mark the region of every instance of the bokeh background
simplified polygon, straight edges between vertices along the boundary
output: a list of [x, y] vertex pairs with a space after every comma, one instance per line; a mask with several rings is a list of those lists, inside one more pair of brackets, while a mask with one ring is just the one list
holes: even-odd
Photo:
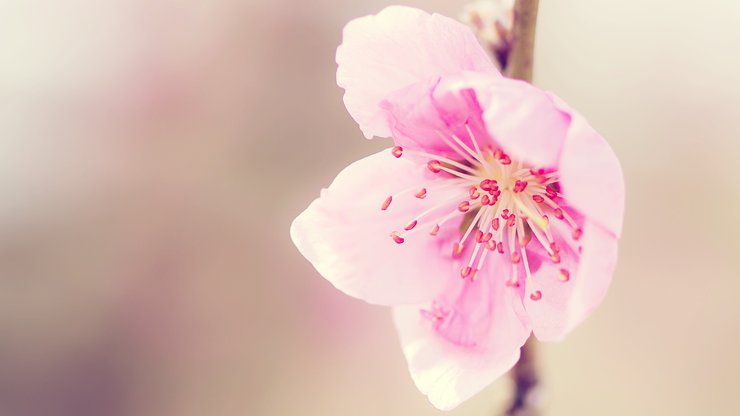
[[[366, 141], [344, 109], [332, 59], [344, 24], [351, 18], [379, 11], [388, 1], [299, 1], [5, 0], [0, 3], [0, 416], [439, 415], [416, 390], [408, 376], [388, 311], [341, 295], [322, 279], [291, 245], [289, 223], [347, 163], [389, 145], [384, 140]], [[627, 215], [620, 262], [611, 291], [602, 307], [564, 342], [539, 347], [548, 415], [738, 415], [740, 376], [740, 169], [740, 2], [728, 0], [575, 1], [542, 1], [537, 35], [535, 81], [580, 109], [610, 142], [623, 163], [627, 185]], [[504, 379], [449, 414], [495, 415], [510, 387]], [[407, 0], [406, 4], [456, 17], [465, 0]]]

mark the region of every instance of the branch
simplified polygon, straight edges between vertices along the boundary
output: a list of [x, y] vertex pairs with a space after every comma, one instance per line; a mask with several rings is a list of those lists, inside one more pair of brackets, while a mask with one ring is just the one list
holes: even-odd
[[532, 82], [535, 34], [539, 0], [517, 0], [514, 9], [514, 17], [512, 31], [512, 43], [506, 66], [505, 74], [509, 77], [523, 80], [528, 82]]
[[537, 373], [535, 358], [535, 341], [531, 338], [521, 349], [521, 355], [520, 359], [511, 372], [511, 376], [515, 384], [513, 397], [509, 407], [505, 414], [508, 416], [534, 416], [538, 414], [537, 389], [539, 381]]

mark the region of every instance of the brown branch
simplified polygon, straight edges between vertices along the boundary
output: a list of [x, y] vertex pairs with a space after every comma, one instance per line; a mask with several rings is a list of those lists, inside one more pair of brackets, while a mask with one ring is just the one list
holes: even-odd
[[512, 31], [512, 40], [511, 49], [506, 64], [505, 74], [509, 77], [524, 80], [528, 82], [532, 82], [533, 66], [533, 57], [535, 38], [535, 34], [539, 0], [517, 0], [514, 9], [514, 17]]
[[521, 349], [521, 356], [519, 361], [512, 370], [511, 374], [514, 384], [514, 393], [510, 404], [505, 414], [507, 416], [533, 416], [538, 415], [538, 405], [537, 392], [539, 380], [537, 373], [535, 354], [535, 341], [531, 338]]

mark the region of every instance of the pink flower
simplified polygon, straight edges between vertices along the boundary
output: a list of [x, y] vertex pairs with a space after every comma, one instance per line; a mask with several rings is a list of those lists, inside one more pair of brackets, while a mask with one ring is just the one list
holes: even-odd
[[511, 369], [531, 332], [542, 341], [558, 341], [585, 318], [603, 300], [615, 266], [623, 218], [624, 188], [620, 165], [607, 143], [580, 115], [555, 96], [523, 82], [501, 77], [468, 28], [450, 18], [396, 5], [375, 15], [356, 19], [345, 26], [343, 42], [337, 52], [337, 83], [345, 89], [344, 102], [366, 136], [392, 137], [396, 146], [350, 164], [293, 223], [290, 234], [299, 250], [328, 281], [347, 294], [375, 304], [394, 306], [394, 316], [413, 381], [437, 408], [450, 410]]

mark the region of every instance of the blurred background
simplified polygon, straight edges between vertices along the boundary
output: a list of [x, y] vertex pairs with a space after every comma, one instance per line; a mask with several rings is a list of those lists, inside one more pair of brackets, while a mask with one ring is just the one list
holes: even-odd
[[[348, 19], [380, 11], [389, 1], [299, 1], [5, 0], [0, 3], [0, 416], [370, 415], [439, 415], [411, 383], [388, 311], [344, 296], [320, 277], [290, 243], [289, 223], [345, 165], [388, 145], [386, 140], [366, 141], [345, 110], [335, 80], [334, 52]], [[541, 1], [534, 81], [579, 108], [611, 143], [623, 163], [627, 184], [627, 216], [617, 275], [604, 305], [564, 342], [539, 347], [548, 415], [740, 415], [740, 299], [740, 170], [740, 1], [624, 1]], [[495, 415], [510, 387], [504, 379], [449, 414]], [[405, 4], [457, 17], [465, 0], [407, 0]]]

